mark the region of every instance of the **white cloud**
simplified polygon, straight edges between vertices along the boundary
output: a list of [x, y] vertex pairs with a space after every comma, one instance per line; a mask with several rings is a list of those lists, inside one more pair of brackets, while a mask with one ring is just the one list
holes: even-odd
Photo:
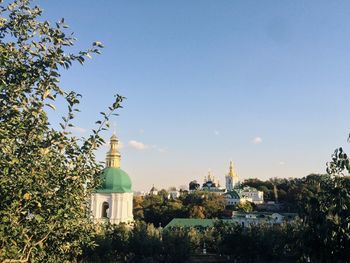
[[252, 143], [257, 144], [261, 144], [262, 142], [262, 138], [260, 137], [255, 137], [252, 141]]
[[141, 142], [134, 140], [130, 140], [128, 143], [129, 146], [135, 149], [140, 150], [144, 150], [150, 147], [147, 146], [147, 145]]
[[142, 142], [134, 140], [130, 140], [128, 143], [128, 147], [133, 148], [137, 150], [152, 150], [157, 151], [161, 153], [163, 153], [167, 152], [167, 148], [156, 146], [158, 145], [148, 145]]
[[69, 130], [73, 132], [80, 133], [85, 133], [86, 131], [87, 130], [83, 128], [78, 126], [72, 126], [74, 127], [69, 127]]
[[281, 161], [280, 160], [279, 165], [285, 165], [287, 163], [283, 161]]

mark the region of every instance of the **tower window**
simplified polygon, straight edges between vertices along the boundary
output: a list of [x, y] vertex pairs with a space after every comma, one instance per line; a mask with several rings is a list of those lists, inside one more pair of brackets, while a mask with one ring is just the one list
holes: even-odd
[[102, 210], [101, 217], [103, 218], [107, 218], [107, 214], [108, 212], [109, 206], [108, 202], [103, 202], [102, 206]]

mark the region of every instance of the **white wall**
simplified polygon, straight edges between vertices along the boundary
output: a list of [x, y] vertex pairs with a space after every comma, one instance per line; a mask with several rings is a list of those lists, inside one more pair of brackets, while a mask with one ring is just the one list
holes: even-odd
[[[133, 193], [93, 193], [91, 197], [91, 209], [93, 218], [95, 222], [103, 222], [107, 220], [111, 223], [115, 224], [124, 223], [128, 223], [133, 221]], [[109, 204], [109, 208], [107, 212], [107, 218], [102, 218], [102, 206], [105, 201]]]

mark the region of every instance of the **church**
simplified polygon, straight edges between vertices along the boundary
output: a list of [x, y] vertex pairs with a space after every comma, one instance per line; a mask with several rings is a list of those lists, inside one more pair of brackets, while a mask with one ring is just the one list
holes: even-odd
[[106, 158], [106, 166], [99, 176], [102, 182], [101, 186], [92, 193], [91, 200], [91, 209], [94, 222], [109, 222], [113, 224], [126, 223], [131, 223], [133, 220], [133, 195], [131, 179], [127, 173], [120, 168], [120, 162], [121, 156], [118, 147], [118, 141], [117, 137], [114, 133], [110, 140], [110, 149], [107, 153]]

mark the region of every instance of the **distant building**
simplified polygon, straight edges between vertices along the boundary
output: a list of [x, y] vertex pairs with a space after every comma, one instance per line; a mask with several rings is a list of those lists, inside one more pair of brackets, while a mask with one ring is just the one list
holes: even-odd
[[256, 212], [244, 213], [232, 211], [232, 219], [235, 223], [239, 224], [244, 227], [250, 226], [253, 225], [262, 224], [262, 223], [270, 225], [278, 225], [283, 223], [290, 222], [296, 219], [297, 215], [296, 213], [282, 213], [260, 212]]
[[169, 190], [168, 193], [168, 198], [170, 199], [174, 199], [174, 200], [178, 198], [180, 195], [180, 191], [176, 190]]
[[225, 194], [226, 205], [236, 205], [240, 203], [243, 203], [248, 201], [258, 205], [264, 203], [264, 194], [263, 192], [251, 187], [247, 187], [241, 188], [238, 175], [234, 170], [233, 163], [234, 162], [230, 161], [229, 170], [225, 177], [225, 183], [226, 189], [220, 186], [219, 182], [215, 183], [214, 176], [209, 172], [207, 177], [204, 178], [204, 182], [202, 186], [194, 180], [189, 183], [189, 188], [190, 192], [197, 191], [199, 190], [219, 194]]
[[231, 191], [237, 186], [239, 182], [239, 178], [237, 174], [235, 172], [233, 168], [233, 163], [234, 162], [230, 161], [229, 172], [225, 177], [226, 187], [226, 191]]
[[110, 139], [111, 146], [106, 157], [106, 167], [100, 175], [103, 184], [91, 194], [91, 209], [94, 222], [103, 222], [108, 221], [113, 224], [125, 223], [129, 223], [133, 221], [133, 199], [132, 184], [130, 178], [127, 173], [120, 168], [120, 160], [121, 156], [118, 150], [118, 140], [115, 134]]
[[226, 205], [232, 206], [247, 202], [247, 201], [252, 202], [252, 199], [250, 198], [242, 197], [234, 190], [230, 191], [229, 191], [225, 193], [224, 192], [225, 202], [226, 200]]
[[204, 182], [201, 189], [203, 191], [219, 194], [221, 194], [225, 192], [225, 189], [220, 187], [219, 182], [217, 182], [217, 185], [214, 181], [214, 176], [212, 176], [210, 170], [208, 173], [208, 176], [204, 178]]
[[238, 189], [237, 191], [241, 198], [244, 198], [249, 199], [255, 204], [263, 204], [264, 202], [264, 195], [263, 191], [259, 191], [256, 189], [252, 187], [245, 187], [241, 189]]
[[155, 187], [154, 184], [150, 190], [149, 195], [158, 195], [158, 191]]

